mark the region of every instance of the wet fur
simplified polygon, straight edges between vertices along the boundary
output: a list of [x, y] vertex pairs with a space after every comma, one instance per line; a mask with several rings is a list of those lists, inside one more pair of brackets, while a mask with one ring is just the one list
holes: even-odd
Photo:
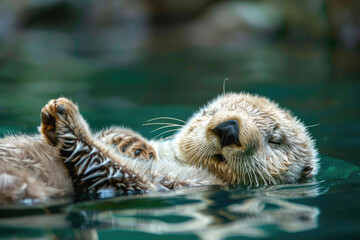
[[[318, 173], [318, 155], [315, 144], [303, 123], [295, 117], [287, 110], [282, 109], [275, 103], [266, 98], [248, 94], [229, 93], [221, 96], [212, 101], [193, 115], [182, 128], [173, 140], [177, 146], [176, 153], [178, 159], [182, 159], [187, 163], [199, 167], [208, 168], [210, 172], [220, 177], [228, 184], [260, 185], [265, 184], [294, 183], [303, 178], [314, 176]], [[213, 130], [218, 124], [228, 120], [235, 120], [239, 122], [240, 128], [239, 138], [242, 146], [233, 145], [221, 148], [218, 137]], [[227, 161], [220, 161], [213, 156], [221, 153]], [[280, 144], [269, 143], [278, 140]]]
[[[318, 169], [317, 154], [314, 143], [303, 124], [287, 111], [280, 108], [268, 99], [246, 94], [227, 94], [218, 97], [193, 115], [175, 136], [173, 140], [148, 142], [142, 136], [127, 129], [114, 127], [95, 134], [91, 133], [86, 122], [78, 112], [77, 106], [62, 97], [60, 101], [66, 109], [57, 109], [51, 101], [41, 111], [54, 115], [56, 123], [50, 118], [42, 120], [41, 132], [44, 138], [37, 136], [8, 136], [0, 140], [0, 202], [11, 201], [28, 198], [36, 198], [45, 199], [51, 197], [69, 195], [75, 192], [79, 194], [90, 191], [98, 191], [110, 189], [125, 192], [143, 192], [174, 189], [181, 187], [214, 184], [234, 184], [255, 185], [285, 183], [293, 183], [316, 174]], [[219, 140], [212, 130], [217, 124], [230, 119], [236, 120], [241, 124], [240, 137], [241, 147], [232, 145], [223, 148], [219, 147]], [[147, 147], [142, 157], [147, 158], [151, 152], [158, 160], [148, 160], [134, 159], [133, 155], [124, 156], [121, 151], [122, 147], [114, 140], [125, 134], [137, 138], [136, 143], [144, 143]], [[269, 143], [267, 138], [280, 135], [283, 142], [281, 147]], [[78, 161], [83, 157], [88, 161], [80, 172]], [[113, 182], [112, 175], [121, 170], [122, 177]], [[227, 161], [220, 161], [215, 156], [221, 153]], [[97, 166], [84, 175], [84, 169], [92, 167]], [[87, 151], [80, 151], [86, 145]], [[132, 144], [137, 147], [141, 145]]]
[[33, 198], [44, 199], [50, 196], [61, 196], [68, 195], [73, 192], [73, 186], [67, 170], [62, 161], [58, 153], [58, 149], [48, 144], [40, 135], [35, 136], [20, 135], [16, 136], [7, 136], [0, 140], [0, 202], [5, 202], [28, 198]]

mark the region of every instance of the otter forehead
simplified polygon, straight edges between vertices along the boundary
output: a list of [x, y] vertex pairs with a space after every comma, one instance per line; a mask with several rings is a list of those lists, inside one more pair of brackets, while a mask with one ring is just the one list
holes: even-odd
[[[266, 113], [270, 116], [275, 115], [281, 115], [285, 116], [289, 115], [289, 112], [285, 110], [279, 108], [277, 103], [273, 102], [266, 98], [255, 95], [244, 93], [230, 93], [228, 94], [219, 96], [204, 107], [204, 110], [213, 111], [219, 111], [219, 110], [232, 112], [241, 110], [246, 112], [251, 115], [258, 115], [262, 113]], [[276, 109], [276, 111], [272, 111], [270, 110]]]
[[227, 94], [218, 96], [217, 98], [212, 101], [212, 103], [220, 104], [221, 105], [225, 107], [231, 107], [232, 105], [236, 105], [244, 103], [248, 103], [258, 107], [268, 106], [268, 104], [277, 105], [268, 99], [257, 95], [254, 95], [246, 93], [229, 93]]
[[278, 104], [264, 97], [262, 97], [245, 93], [231, 93], [224, 95], [222, 95], [210, 102], [197, 112], [194, 116], [196, 118], [200, 121], [200, 119], [204, 121], [213, 118], [219, 118], [219, 120], [232, 119], [237, 119], [239, 122], [241, 118], [247, 122], [252, 121], [261, 131], [265, 131], [269, 128], [280, 127], [285, 129], [288, 131], [302, 126], [301, 122], [299, 122], [297, 118], [292, 116], [292, 115], [288, 110], [280, 108]]

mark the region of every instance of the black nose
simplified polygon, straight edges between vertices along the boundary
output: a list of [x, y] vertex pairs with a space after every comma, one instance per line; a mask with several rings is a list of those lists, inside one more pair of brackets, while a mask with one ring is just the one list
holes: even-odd
[[214, 130], [213, 130], [220, 138], [221, 147], [227, 146], [233, 143], [237, 144], [237, 145], [241, 146], [239, 139], [239, 125], [237, 121], [235, 120], [230, 120], [223, 122], [216, 126]]

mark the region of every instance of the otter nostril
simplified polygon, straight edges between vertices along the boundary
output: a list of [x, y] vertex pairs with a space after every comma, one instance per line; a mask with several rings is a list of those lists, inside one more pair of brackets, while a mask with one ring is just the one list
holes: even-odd
[[224, 122], [223, 122], [216, 126], [214, 130], [213, 130], [220, 138], [221, 147], [224, 147], [229, 145], [233, 143], [237, 144], [237, 145], [241, 146], [239, 139], [239, 125], [237, 121], [235, 120], [229, 120]]

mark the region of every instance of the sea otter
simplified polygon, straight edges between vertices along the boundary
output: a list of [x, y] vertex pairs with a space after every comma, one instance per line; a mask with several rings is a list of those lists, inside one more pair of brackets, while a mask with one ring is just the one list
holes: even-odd
[[74, 103], [65, 98], [50, 100], [41, 112], [40, 136], [7, 136], [0, 140], [0, 202], [4, 202], [32, 198], [46, 199], [51, 197], [75, 194], [80, 195], [86, 192], [118, 191], [125, 194], [174, 189], [186, 186], [239, 184], [249, 186], [269, 185], [283, 183], [294, 183], [316, 175], [318, 168], [317, 150], [313, 141], [305, 126], [287, 110], [282, 109], [275, 103], [264, 97], [243, 93], [230, 93], [221, 95], [196, 112], [184, 125], [172, 124], [160, 127], [181, 126], [173, 138], [163, 141], [149, 141], [137, 133], [129, 129], [114, 127], [93, 134]]

